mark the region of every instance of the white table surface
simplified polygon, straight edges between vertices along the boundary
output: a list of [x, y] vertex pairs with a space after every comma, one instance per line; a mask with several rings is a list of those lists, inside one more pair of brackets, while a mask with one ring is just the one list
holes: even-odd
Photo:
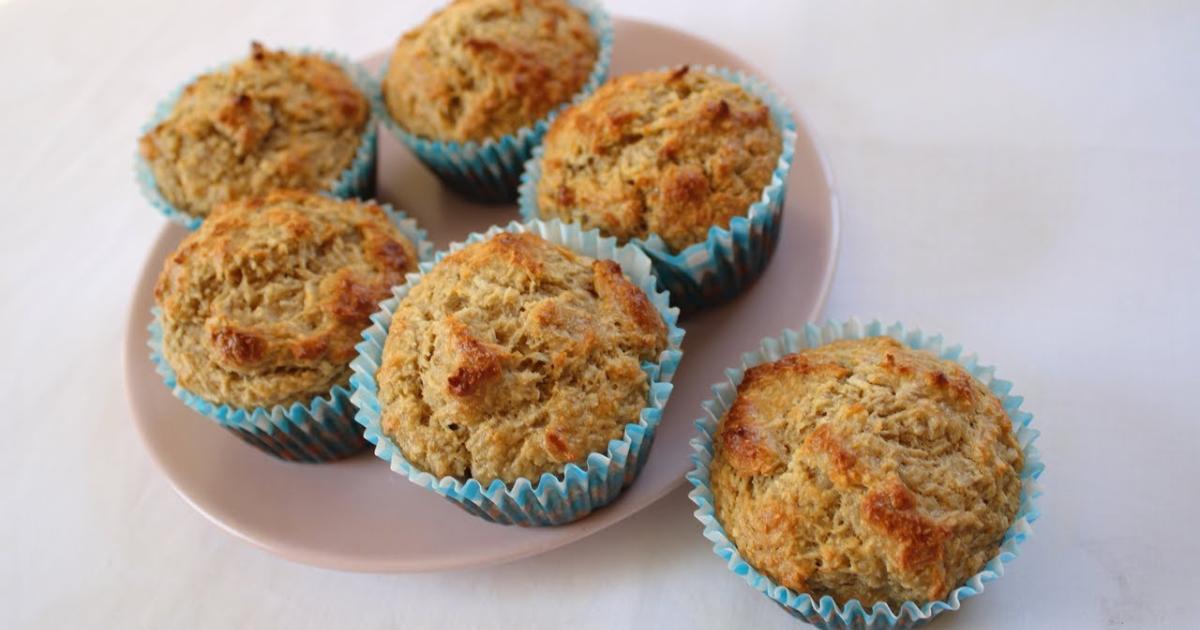
[[[612, 12], [670, 24], [734, 49], [760, 67], [807, 114], [834, 170], [843, 210], [839, 268], [826, 313], [904, 319], [962, 342], [1014, 383], [1035, 416], [1046, 467], [1042, 520], [1007, 575], [957, 613], [939, 618], [934, 628], [1198, 627], [1196, 561], [1200, 559], [1200, 416], [1197, 412], [1200, 259], [1200, 7], [1184, 2], [760, 2], [748, 18], [731, 2], [610, 0]], [[243, 52], [251, 37], [273, 44], [320, 44], [358, 57], [386, 46], [430, 11], [436, 1], [207, 2], [2, 0], [0, 17], [0, 319], [6, 367], [0, 386], [7, 409], [0, 445], [0, 627], [197, 628], [452, 627], [799, 627], [711, 555], [683, 490], [618, 526], [544, 556], [493, 568], [437, 574], [380, 576], [342, 573], [291, 564], [232, 538], [187, 506], [152, 465], [133, 430], [122, 387], [121, 337], [131, 285], [162, 219], [138, 196], [129, 165], [138, 129], [155, 102], [185, 75]]]

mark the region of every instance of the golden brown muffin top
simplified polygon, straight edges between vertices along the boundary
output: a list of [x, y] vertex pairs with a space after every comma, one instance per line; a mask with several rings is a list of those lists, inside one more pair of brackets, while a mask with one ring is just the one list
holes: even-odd
[[159, 192], [176, 208], [196, 217], [206, 217], [217, 204], [246, 196], [261, 195], [278, 188], [319, 191], [329, 189], [353, 162], [370, 114], [370, 102], [341, 67], [318, 56], [267, 50], [255, 41], [250, 57], [224, 70], [200, 76], [185, 88], [168, 116], [140, 139], [139, 150], [153, 171]]
[[636, 421], [646, 405], [649, 383], [640, 363], [656, 360], [667, 344], [665, 323], [642, 290], [627, 279], [615, 261], [589, 259], [531, 233], [513, 234], [504, 232], [445, 257], [402, 299], [390, 325], [378, 374], [382, 429], [415, 466], [440, 477], [475, 478], [485, 485], [497, 478], [509, 483], [523, 476], [536, 483], [542, 473], [560, 474], [568, 463], [582, 464], [591, 452], [604, 452], [610, 440], [621, 438], [625, 425]]
[[395, 47], [382, 88], [388, 111], [400, 126], [414, 135], [440, 141], [482, 141], [513, 133], [547, 115], [554, 108], [569, 101], [585, 85], [597, 60], [599, 44], [585, 13], [565, 0], [456, 0], [404, 35]]
[[716, 429], [711, 479], [717, 517], [737, 549], [753, 567], [794, 591], [832, 597], [840, 603], [856, 597], [867, 607], [884, 600], [896, 609], [905, 599], [921, 602], [945, 597], [994, 557], [1019, 508], [1023, 456], [999, 398], [957, 364], [909, 348], [888, 337], [830, 343], [746, 370], [735, 401]]
[[197, 231], [188, 235], [166, 261], [155, 288], [156, 303], [162, 310], [164, 356], [177, 374], [179, 385], [211, 402], [246, 408], [308, 401], [347, 381], [354, 348], [377, 306], [418, 262], [417, 248], [390, 221], [383, 209], [373, 203], [335, 200], [315, 193], [278, 191], [263, 197], [247, 198], [219, 206]]
[[537, 198], [540, 216], [581, 223], [585, 229], [596, 228], [623, 241], [658, 234], [672, 251], [678, 251], [705, 239], [710, 226], [728, 227], [732, 217], [745, 215], [770, 181], [782, 149], [782, 138], [766, 104], [729, 80], [685, 67], [627, 75], [610, 80], [586, 100], [565, 110], [552, 124], [545, 138]]

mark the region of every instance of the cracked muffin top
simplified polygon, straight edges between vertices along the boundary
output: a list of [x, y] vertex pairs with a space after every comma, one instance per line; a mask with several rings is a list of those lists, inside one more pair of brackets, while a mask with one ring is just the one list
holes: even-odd
[[202, 75], [184, 89], [168, 116], [139, 140], [139, 152], [150, 166], [161, 194], [176, 208], [196, 217], [206, 217], [220, 203], [284, 188], [317, 191], [329, 189], [354, 160], [370, 115], [370, 102], [341, 67], [316, 55], [271, 51], [254, 42], [250, 57], [224, 70]]
[[647, 403], [649, 381], [640, 364], [655, 361], [667, 346], [666, 325], [644, 292], [624, 276], [617, 262], [587, 258], [534, 234], [500, 233], [445, 257], [401, 300], [390, 325], [378, 374], [382, 429], [415, 466], [440, 477], [474, 478], [486, 485], [497, 478], [509, 484], [522, 476], [536, 483], [542, 473], [560, 474], [568, 463], [583, 464], [588, 454], [605, 451], [610, 440], [622, 438], [625, 424], [636, 422]]
[[923, 602], [944, 597], [993, 559], [1019, 508], [1023, 456], [999, 398], [956, 363], [904, 346], [889, 336], [833, 343], [748, 369], [733, 404], [718, 425], [711, 474], [716, 515], [739, 552], [756, 569], [797, 592], [831, 596], [841, 604], [854, 597], [869, 608], [874, 602], [888, 602], [895, 611], [904, 600]]
[[558, 106], [569, 101], [584, 86], [597, 61], [599, 45], [586, 13], [564, 0], [456, 0], [401, 37], [394, 50], [382, 88], [388, 112], [401, 127], [414, 135], [440, 141], [482, 141], [513, 133], [537, 121]]
[[198, 230], [188, 235], [166, 261], [155, 288], [156, 303], [162, 311], [163, 351], [181, 386], [213, 403], [247, 407], [310, 402], [313, 397], [326, 395], [333, 386], [347, 383], [360, 332], [370, 325], [369, 317], [418, 263], [417, 250], [375, 203], [336, 200], [312, 192], [278, 191], [263, 197], [247, 198], [219, 206]]
[[623, 241], [658, 234], [670, 249], [676, 252], [705, 239], [710, 226], [728, 228], [731, 217], [747, 215], [750, 205], [761, 198], [763, 188], [769, 184], [782, 150], [782, 136], [766, 104], [729, 80], [684, 66], [673, 70], [644, 72], [612, 79], [581, 103], [567, 109], [551, 124], [544, 141], [537, 201], [541, 218], [580, 222], [584, 229], [596, 228]]

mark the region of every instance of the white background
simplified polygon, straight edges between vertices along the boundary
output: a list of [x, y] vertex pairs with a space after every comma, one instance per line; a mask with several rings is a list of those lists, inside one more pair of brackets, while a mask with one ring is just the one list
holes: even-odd
[[[1200, 506], [1200, 336], [1197, 332], [1200, 252], [1200, 7], [1182, 2], [715, 2], [610, 0], [611, 12], [671, 24], [736, 51], [756, 65], [806, 113], [832, 165], [843, 206], [841, 259], [826, 313], [902, 319], [964, 343], [1016, 384], [1043, 435], [1039, 442], [1047, 464], [1042, 520], [1007, 575], [934, 628], [1200, 627], [1197, 609]], [[494, 568], [429, 575], [355, 575], [290, 564], [233, 539], [191, 510], [152, 466], [132, 428], [122, 388], [121, 337], [131, 285], [162, 220], [137, 194], [129, 170], [137, 129], [164, 92], [198, 69], [241, 54], [252, 37], [274, 45], [316, 44], [358, 57], [385, 47], [434, 8], [433, 1], [181, 2], [16, 0], [0, 3], [0, 319], [6, 367], [0, 385], [5, 410], [0, 445], [0, 627], [200, 628], [447, 627], [797, 627], [794, 621], [727, 571], [710, 550], [681, 490], [619, 526], [544, 556]]]

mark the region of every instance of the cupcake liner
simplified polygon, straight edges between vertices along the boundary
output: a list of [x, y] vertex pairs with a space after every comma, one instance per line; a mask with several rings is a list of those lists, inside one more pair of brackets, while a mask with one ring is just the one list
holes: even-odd
[[[684, 333], [677, 325], [678, 310], [669, 306], [667, 293], [655, 291], [656, 284], [649, 259], [637, 248], [617, 245], [615, 239], [601, 237], [597, 231], [582, 232], [577, 226], [551, 222], [533, 221], [523, 224], [512, 222], [503, 228], [493, 227], [483, 234], [475, 233], [436, 255], [435, 261], [421, 264], [419, 274], [410, 274], [407, 283], [394, 289], [394, 297], [381, 304], [381, 310], [371, 317], [374, 324], [363, 333], [364, 341], [357, 346], [360, 354], [352, 363], [352, 400], [359, 409], [356, 420], [365, 427], [365, 439], [376, 445], [375, 454], [408, 480], [444, 497], [474, 515], [496, 523], [530, 526], [558, 525], [574, 521], [611, 502], [636, 478], [647, 458], [672, 387], [671, 381], [681, 358], [680, 346]], [[626, 424], [622, 439], [609, 441], [606, 452], [592, 452], [583, 467], [569, 463], [560, 475], [545, 473], [536, 480], [522, 478], [510, 485], [495, 479], [486, 487], [474, 478], [465, 481], [449, 476], [439, 478], [412, 465], [381, 427], [381, 410], [375, 376], [382, 359], [383, 348], [394, 312], [403, 298], [439, 260], [469, 244], [480, 242], [504, 231], [512, 233], [532, 232], [589, 257], [615, 260], [627, 276], [644, 291], [667, 325], [668, 347], [660, 354], [658, 363], [643, 362], [642, 368], [650, 380], [647, 402], [637, 418]]]
[[[769, 183], [764, 187], [760, 198], [749, 206], [746, 213], [732, 218], [728, 229], [717, 226], [710, 227], [706, 239], [673, 254], [658, 235], [654, 234], [645, 239], [636, 238], [629, 241], [642, 248], [652, 260], [662, 288], [670, 292], [672, 301], [685, 314], [730, 300], [751, 285], [767, 266], [779, 238], [788, 173], [793, 159], [796, 136], [795, 122], [784, 101], [766, 83], [740, 72], [711, 66], [697, 68], [735, 83], [766, 103], [782, 137], [782, 149]], [[539, 146], [534, 151], [521, 178], [518, 200], [521, 217], [525, 220], [540, 218], [537, 199], [537, 186], [540, 179], [543, 147]]]
[[[730, 570], [796, 617], [821, 628], [832, 629], [852, 628], [881, 629], [909, 628], [922, 624], [943, 611], [958, 609], [964, 599], [982, 593], [985, 584], [1004, 575], [1004, 566], [1019, 554], [1019, 546], [1031, 533], [1031, 523], [1041, 516], [1033, 502], [1042, 492], [1037, 480], [1045, 468], [1033, 443], [1039, 432], [1029, 426], [1033, 415], [1021, 409], [1022, 397], [1010, 394], [1012, 383], [994, 378], [994, 368], [980, 365], [974, 355], [963, 356], [960, 345], [944, 346], [941, 335], [929, 336], [898, 322], [888, 327], [876, 320], [864, 325], [854, 318], [842, 324], [830, 322], [821, 327], [808, 323], [802, 331], [784, 330], [782, 336], [763, 339], [759, 350], [742, 355], [742, 368], [726, 370], [727, 381], [712, 386], [714, 397], [702, 404], [706, 415], [695, 422], [700, 434], [691, 440], [694, 469], [686, 477], [694, 487], [688, 496], [698, 506], [694, 516], [704, 525], [704, 536], [713, 542], [713, 552], [724, 560]], [[804, 349], [824, 345], [839, 339], [856, 339], [887, 334], [912, 348], [928, 351], [943, 358], [956, 361], [1000, 398], [1016, 432], [1015, 436], [1024, 454], [1025, 463], [1020, 475], [1022, 483], [1020, 506], [1012, 524], [1005, 534], [998, 553], [977, 573], [943, 599], [922, 604], [906, 600], [896, 612], [884, 601], [866, 605], [854, 598], [840, 607], [830, 595], [816, 600], [809, 594], [794, 592], [755, 570], [738, 552], [715, 515], [710, 480], [710, 466], [713, 455], [713, 437], [719, 421], [733, 402], [746, 369]]]
[[[370, 73], [361, 66], [338, 54], [301, 48], [290, 52], [297, 54], [315, 54], [340, 66], [347, 74], [372, 105], [355, 156], [351, 163], [325, 191], [338, 198], [369, 198], [373, 196], [378, 124], [377, 113], [374, 104], [378, 97], [379, 86]], [[194, 216], [177, 208], [161, 194], [158, 188], [152, 168], [139, 152], [135, 150], [134, 163], [135, 179], [144, 197], [166, 217], [190, 230], [195, 230], [203, 221], [203, 217]], [[141, 134], [147, 133], [168, 117], [185, 88], [194, 82], [202, 75], [226, 70], [237, 61], [233, 61], [193, 76], [176, 88], [157, 105], [149, 121], [142, 127]]]
[[[521, 172], [534, 147], [538, 146], [553, 119], [565, 108], [586, 98], [607, 79], [612, 52], [613, 30], [609, 15], [598, 0], [570, 0], [571, 4], [588, 14], [589, 22], [597, 37], [599, 48], [595, 64], [589, 77], [581, 89], [570, 101], [559, 106], [531, 125], [521, 128], [517, 132], [481, 142], [473, 141], [464, 142], [440, 141], [424, 138], [405, 131], [389, 114], [381, 91], [376, 100], [377, 116], [392, 134], [412, 150], [424, 164], [452, 189], [477, 200], [492, 203], [510, 203], [516, 198]], [[380, 71], [380, 86], [387, 75], [389, 60]]]
[[[179, 384], [176, 374], [163, 353], [163, 332], [160, 307], [154, 306], [152, 310], [153, 322], [148, 326], [150, 357], [165, 385], [189, 407], [217, 423], [247, 443], [280, 459], [312, 463], [332, 461], [358, 453], [366, 448], [360, 428], [354, 421], [354, 408], [350, 401], [351, 392], [343, 385], [333, 386], [327, 395], [314, 398], [308, 405], [297, 403], [267, 407], [241, 408], [215, 404], [186, 389]], [[424, 230], [418, 227], [414, 220], [384, 203], [383, 208], [391, 220], [414, 245], [422, 262], [431, 260], [433, 252]]]

